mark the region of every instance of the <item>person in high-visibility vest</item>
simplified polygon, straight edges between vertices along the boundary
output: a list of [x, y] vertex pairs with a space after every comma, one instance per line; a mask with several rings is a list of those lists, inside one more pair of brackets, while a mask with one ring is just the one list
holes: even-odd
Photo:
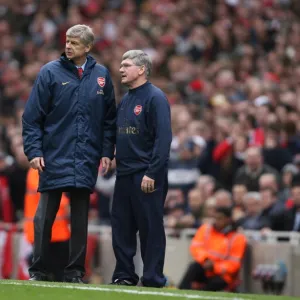
[[[46, 273], [50, 275], [50, 280], [59, 281], [63, 281], [63, 274], [65, 266], [68, 264], [70, 232], [69, 225], [69, 200], [66, 195], [63, 194], [61, 200], [59, 208], [52, 229], [51, 242], [49, 247], [48, 256], [49, 257], [47, 267]], [[27, 174], [26, 190], [24, 208], [24, 233], [27, 241], [32, 244], [34, 243], [34, 218], [41, 194], [37, 192], [39, 177], [38, 171], [30, 168]]]
[[227, 288], [236, 280], [242, 265], [242, 261], [246, 248], [247, 243], [246, 238], [243, 234], [236, 231], [232, 218], [232, 209], [228, 207], [216, 207], [214, 224], [204, 224], [199, 228], [194, 237], [191, 244], [190, 249], [191, 254], [194, 260], [190, 265], [179, 285], [179, 289], [192, 289], [194, 281], [200, 284], [199, 290], [214, 291], [220, 291]]

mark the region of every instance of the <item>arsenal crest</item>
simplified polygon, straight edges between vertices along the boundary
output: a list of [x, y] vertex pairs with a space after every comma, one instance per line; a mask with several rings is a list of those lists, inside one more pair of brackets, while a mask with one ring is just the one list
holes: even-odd
[[103, 77], [98, 77], [97, 80], [97, 82], [102, 89], [105, 85], [105, 78]]
[[134, 113], [137, 117], [142, 111], [142, 106], [140, 105], [136, 105], [138, 106], [135, 106], [134, 111]]

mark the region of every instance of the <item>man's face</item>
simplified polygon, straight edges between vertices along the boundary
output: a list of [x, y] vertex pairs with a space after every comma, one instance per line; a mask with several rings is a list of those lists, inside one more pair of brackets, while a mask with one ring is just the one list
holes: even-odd
[[234, 185], [232, 191], [234, 203], [237, 205], [241, 205], [242, 203], [243, 196], [247, 193], [247, 189], [245, 185]]
[[292, 198], [295, 204], [295, 205], [300, 206], [300, 186], [296, 186], [291, 189]]
[[230, 224], [231, 222], [230, 218], [229, 218], [223, 214], [219, 212], [216, 212], [215, 214], [214, 225], [217, 230], [221, 230]]
[[143, 70], [144, 66], [136, 66], [132, 60], [130, 59], [126, 59], [121, 62], [121, 63], [119, 71], [121, 76], [121, 83], [125, 85], [129, 85], [134, 82], [143, 74]]
[[250, 151], [249, 149], [246, 159], [246, 164], [249, 168], [250, 170], [255, 171], [262, 166], [262, 159], [260, 153], [256, 151]]
[[272, 177], [268, 176], [269, 177], [263, 176], [259, 178], [259, 188], [260, 190], [269, 189], [274, 189], [272, 190], [277, 191], [278, 189], [276, 181], [277, 180]]
[[91, 47], [89, 46], [84, 45], [80, 39], [81, 38], [77, 38], [69, 37], [67, 35], [66, 39], [65, 52], [68, 59], [77, 60], [75, 59], [80, 58], [86, 55], [87, 51], [88, 53]]
[[261, 210], [262, 206], [261, 202], [260, 202], [255, 199], [249, 198], [245, 203], [245, 208], [247, 216], [254, 216], [258, 214]]
[[188, 199], [189, 206], [192, 212], [194, 213], [199, 212], [204, 202], [204, 200], [200, 191], [194, 190], [193, 190], [189, 192]]
[[261, 196], [262, 200], [262, 208], [265, 209], [269, 208], [275, 201], [276, 199], [273, 195], [273, 194], [272, 190], [268, 189], [264, 189], [260, 191]]

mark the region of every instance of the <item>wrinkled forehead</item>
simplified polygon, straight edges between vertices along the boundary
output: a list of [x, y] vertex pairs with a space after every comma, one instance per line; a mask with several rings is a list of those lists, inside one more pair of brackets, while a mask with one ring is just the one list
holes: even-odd
[[80, 38], [81, 37], [71, 37], [67, 35], [66, 36], [66, 41], [78, 43], [82, 43], [82, 42]]
[[120, 67], [126, 67], [135, 65], [132, 59], [125, 59], [124, 61], [123, 59], [120, 65]]

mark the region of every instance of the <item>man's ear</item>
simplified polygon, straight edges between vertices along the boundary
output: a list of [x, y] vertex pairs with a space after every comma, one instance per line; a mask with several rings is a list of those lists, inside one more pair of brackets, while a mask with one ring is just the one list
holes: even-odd
[[141, 66], [139, 71], [139, 75], [143, 75], [145, 72], [145, 66], [143, 66], [145, 65]]
[[85, 51], [86, 53], [90, 52], [90, 51], [92, 47], [91, 43], [90, 45], [86, 46], [85, 47]]

